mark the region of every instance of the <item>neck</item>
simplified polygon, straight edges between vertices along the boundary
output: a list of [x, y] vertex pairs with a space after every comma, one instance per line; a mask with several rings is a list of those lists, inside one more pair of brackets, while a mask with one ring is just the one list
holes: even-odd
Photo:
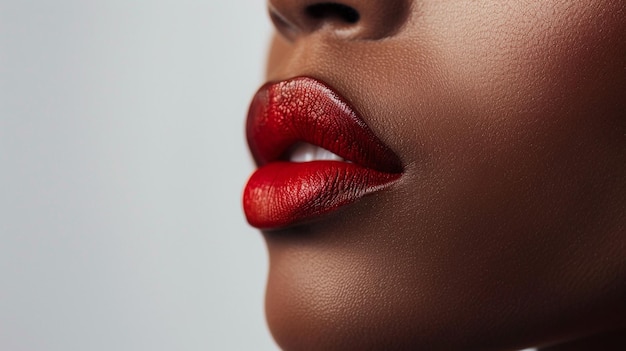
[[609, 351], [621, 351], [626, 350], [626, 329], [620, 329], [611, 332], [594, 335], [586, 338], [574, 340], [566, 343], [550, 346], [551, 347], [542, 348], [538, 351], [594, 351], [598, 350]]

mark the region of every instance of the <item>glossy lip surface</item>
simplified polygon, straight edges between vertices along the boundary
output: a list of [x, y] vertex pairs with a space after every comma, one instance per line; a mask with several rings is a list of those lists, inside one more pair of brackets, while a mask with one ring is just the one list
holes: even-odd
[[[347, 101], [331, 88], [320, 81], [309, 77], [300, 77], [265, 85], [255, 94], [249, 110], [246, 129], [249, 148], [259, 168], [253, 173], [244, 190], [243, 205], [248, 222], [253, 226], [262, 229], [278, 229], [313, 219], [353, 202], [366, 195], [384, 188], [399, 178], [403, 170], [398, 156], [379, 140]], [[289, 152], [302, 141], [329, 150], [349, 162], [331, 161], [289, 162]]]

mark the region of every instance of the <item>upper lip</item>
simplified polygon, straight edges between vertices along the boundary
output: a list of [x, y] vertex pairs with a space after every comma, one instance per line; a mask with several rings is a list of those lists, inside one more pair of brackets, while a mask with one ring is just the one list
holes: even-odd
[[330, 87], [320, 81], [310, 77], [298, 77], [289, 80], [266, 84], [256, 93], [251, 104], [247, 121], [247, 138], [250, 150], [258, 166], [262, 166], [273, 161], [285, 160], [290, 149], [300, 142], [306, 142], [326, 149], [351, 162], [363, 167], [386, 173], [401, 173], [403, 169], [402, 164], [397, 155], [376, 136], [348, 102]]

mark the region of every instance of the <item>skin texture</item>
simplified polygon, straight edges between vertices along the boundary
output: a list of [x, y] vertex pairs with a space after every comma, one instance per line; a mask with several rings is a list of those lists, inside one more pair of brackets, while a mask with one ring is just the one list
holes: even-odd
[[326, 81], [351, 102], [377, 136], [401, 158], [405, 172], [393, 186], [307, 224], [264, 233], [271, 258], [266, 300], [267, 321], [278, 344], [286, 350], [354, 350], [389, 349], [452, 350], [511, 350], [537, 346], [557, 350], [626, 350], [626, 35], [626, 1], [531, 0], [343, 0], [339, 2], [352, 10], [311, 0], [269, 0], [270, 15], [277, 28], [269, 56], [267, 80], [276, 81], [306, 75]]

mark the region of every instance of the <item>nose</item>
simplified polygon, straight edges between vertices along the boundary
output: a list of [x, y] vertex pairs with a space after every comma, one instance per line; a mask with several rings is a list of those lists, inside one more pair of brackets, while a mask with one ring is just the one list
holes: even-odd
[[373, 40], [385, 38], [397, 32], [407, 19], [411, 5], [411, 0], [349, 0], [331, 1], [309, 0], [269, 0], [269, 11], [271, 19], [279, 32], [290, 41], [294, 41], [299, 37], [319, 31], [330, 31], [343, 38]]

